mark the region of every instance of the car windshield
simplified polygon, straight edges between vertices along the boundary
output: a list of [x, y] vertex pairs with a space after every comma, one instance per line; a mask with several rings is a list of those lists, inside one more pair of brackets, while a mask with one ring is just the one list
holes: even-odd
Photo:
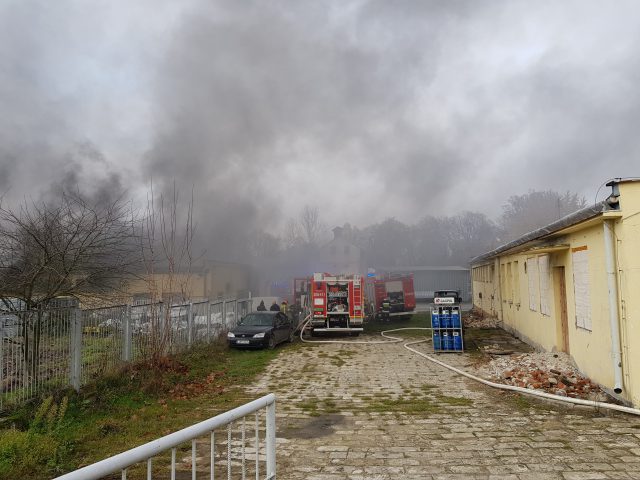
[[270, 315], [248, 314], [240, 323], [240, 325], [249, 326], [272, 326], [274, 316]]
[[446, 297], [453, 296], [457, 296], [457, 292], [455, 291], [439, 291], [438, 293], [437, 291], [435, 296], [440, 297]]

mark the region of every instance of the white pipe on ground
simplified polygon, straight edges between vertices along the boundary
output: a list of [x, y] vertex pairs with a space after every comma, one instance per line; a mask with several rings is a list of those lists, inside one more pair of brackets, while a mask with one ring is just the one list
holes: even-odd
[[436, 359], [410, 347], [412, 345], [424, 342], [424, 340], [406, 343], [404, 347], [430, 361], [461, 375], [491, 387], [500, 389], [507, 390], [557, 401], [592, 407], [600, 409], [609, 409], [640, 416], [640, 409], [603, 402], [566, 397], [530, 389], [514, 386], [496, 383], [473, 375]]
[[619, 324], [618, 301], [618, 294], [616, 272], [615, 251], [614, 247], [615, 241], [613, 226], [610, 219], [603, 222], [604, 228], [604, 241], [608, 290], [609, 312], [612, 352], [612, 356], [614, 375], [614, 392], [618, 394], [622, 392], [622, 365]]
[[[598, 409], [605, 409], [618, 411], [634, 415], [640, 416], [640, 409], [618, 405], [610, 403], [566, 397], [535, 390], [514, 386], [496, 383], [473, 375], [443, 362], [432, 357], [411, 347], [413, 345], [426, 342], [428, 340], [419, 340], [406, 343], [402, 346], [412, 352], [434, 363], [473, 380], [493, 388], [515, 392], [561, 402], [592, 407]], [[370, 344], [397, 343], [404, 340], [402, 338], [389, 335], [386, 333], [407, 330], [432, 330], [432, 328], [423, 327], [403, 328], [389, 330], [381, 332], [382, 336], [389, 339], [384, 341], [345, 341], [341, 340], [319, 341], [311, 341], [303, 339], [302, 334], [304, 327], [310, 321], [310, 317], [307, 317], [300, 334], [301, 340], [305, 343], [355, 344]]]

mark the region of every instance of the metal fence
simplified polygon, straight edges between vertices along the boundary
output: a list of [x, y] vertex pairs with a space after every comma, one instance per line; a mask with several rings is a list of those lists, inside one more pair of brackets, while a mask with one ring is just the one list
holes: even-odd
[[[119, 473], [122, 479], [133, 478], [166, 478], [168, 472], [171, 479], [184, 478], [191, 472], [191, 478], [195, 479], [198, 473], [207, 473], [208, 478], [235, 478], [276, 479], [276, 454], [275, 395], [269, 394], [237, 408], [184, 429], [57, 478], [56, 480], [96, 480], [106, 476]], [[182, 468], [178, 469], [178, 462]]]
[[138, 305], [123, 305], [83, 310], [71, 307], [0, 314], [0, 411], [10, 408], [49, 390], [69, 386], [76, 389], [118, 368], [124, 362], [148, 359], [155, 352], [177, 353], [197, 343], [208, 343], [216, 340], [252, 309], [252, 302], [249, 298], [208, 301], [170, 305], [161, 303]]

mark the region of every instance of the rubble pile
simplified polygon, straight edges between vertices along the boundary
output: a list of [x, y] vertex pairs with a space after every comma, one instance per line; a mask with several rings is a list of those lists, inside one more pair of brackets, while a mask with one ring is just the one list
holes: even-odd
[[[572, 364], [570, 358], [564, 353], [539, 353], [534, 353], [503, 355], [493, 357], [491, 361], [479, 367], [483, 376], [495, 382], [525, 388], [543, 391], [561, 396], [594, 400], [608, 400], [606, 395], [599, 386], [580, 374]], [[484, 349], [495, 349], [499, 347], [495, 344]]]
[[499, 326], [499, 322], [497, 318], [488, 316], [474, 309], [468, 312], [464, 318], [464, 326], [471, 328], [496, 328]]

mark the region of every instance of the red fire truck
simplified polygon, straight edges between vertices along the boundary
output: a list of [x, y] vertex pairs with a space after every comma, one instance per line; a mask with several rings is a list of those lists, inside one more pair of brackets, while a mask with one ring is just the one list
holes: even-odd
[[319, 332], [345, 332], [355, 336], [363, 331], [364, 309], [364, 286], [362, 277], [356, 274], [344, 275], [333, 275], [326, 273], [315, 273], [311, 281], [311, 316], [310, 325], [312, 334]]
[[413, 275], [397, 275], [389, 274], [381, 278], [377, 278], [373, 280], [373, 291], [371, 296], [375, 303], [374, 308], [376, 318], [409, 318], [414, 312], [416, 303], [413, 280]]

